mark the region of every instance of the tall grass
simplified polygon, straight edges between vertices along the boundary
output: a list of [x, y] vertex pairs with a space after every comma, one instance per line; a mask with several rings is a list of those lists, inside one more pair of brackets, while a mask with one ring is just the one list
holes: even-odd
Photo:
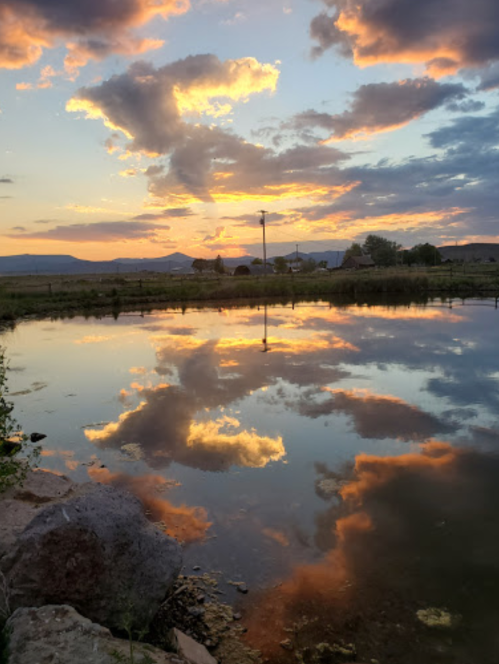
[[339, 271], [331, 274], [293, 275], [269, 275], [265, 277], [195, 276], [176, 278], [154, 275], [143, 279], [131, 278], [96, 278], [49, 281], [51, 277], [5, 279], [0, 281], [0, 321], [9, 321], [25, 316], [56, 315], [136, 308], [146, 308], [155, 305], [213, 301], [248, 300], [253, 298], [326, 299], [335, 296], [357, 299], [378, 294], [419, 296], [424, 295], [475, 296], [486, 295], [496, 297], [499, 293], [499, 271], [491, 270], [480, 273], [453, 273], [437, 269], [422, 272], [401, 269], [370, 270], [348, 273]]

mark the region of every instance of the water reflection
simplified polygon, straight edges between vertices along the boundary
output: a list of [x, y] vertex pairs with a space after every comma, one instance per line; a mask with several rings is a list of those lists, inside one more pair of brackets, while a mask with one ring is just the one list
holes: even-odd
[[[322, 660], [316, 646], [320, 643], [352, 645], [359, 661], [442, 662], [496, 661], [499, 576], [499, 514], [496, 507], [499, 496], [499, 459], [470, 449], [457, 449], [446, 443], [433, 441], [422, 446], [420, 452], [393, 457], [359, 455], [345, 485], [339, 488], [338, 498], [317, 521], [316, 539], [323, 541], [329, 537], [331, 549], [318, 564], [300, 566], [278, 587], [263, 593], [250, 611], [248, 638], [274, 663], [300, 660], [304, 662], [336, 661], [335, 657]], [[436, 607], [450, 614], [453, 629], [432, 630], [418, 619], [418, 611]], [[286, 652], [278, 643], [291, 636], [293, 652]]]
[[[428, 413], [392, 395], [378, 395], [366, 390], [351, 390], [333, 389], [325, 387], [318, 391], [308, 390], [292, 405], [301, 415], [311, 418], [315, 418], [339, 412], [350, 416], [355, 430], [360, 437], [379, 439], [390, 438], [407, 442], [427, 440], [438, 433], [449, 433], [457, 430], [457, 425]], [[327, 397], [319, 400], [315, 397], [319, 395]]]
[[162, 476], [152, 475], [145, 475], [133, 476], [122, 473], [112, 473], [106, 468], [88, 468], [88, 474], [91, 479], [102, 484], [109, 484], [129, 491], [140, 499], [150, 520], [158, 525], [168, 534], [182, 542], [188, 543], [203, 539], [208, 529], [212, 524], [208, 521], [206, 509], [199, 507], [191, 507], [184, 505], [176, 506], [166, 499], [161, 497], [160, 493], [165, 491], [169, 487]]
[[[490, 454], [499, 450], [499, 357], [497, 353], [497, 311], [492, 307], [397, 306], [333, 306], [315, 303], [254, 309], [155, 313], [149, 317], [57, 322], [48, 336], [40, 335], [40, 323], [23, 324], [5, 340], [27, 370], [11, 374], [17, 412], [26, 430], [47, 432], [52, 455], [42, 457], [44, 465], [86, 480], [88, 459], [96, 456], [91, 478], [131, 488], [148, 506], [154, 519], [170, 523], [171, 533], [194, 544], [186, 550], [186, 564], [221, 570], [226, 578], [244, 580], [251, 590], [242, 611], [258, 596], [257, 587], [270, 589], [282, 578], [282, 588], [265, 591], [251, 617], [249, 636], [265, 648], [271, 662], [289, 661], [300, 651], [304, 663], [353, 660], [353, 652], [304, 651], [311, 644], [356, 642], [357, 661], [404, 662], [491, 662], [496, 621], [498, 460]], [[456, 630], [433, 632], [417, 618], [417, 611], [433, 607], [447, 610], [461, 622]], [[173, 478], [178, 484], [166, 497], [156, 493], [157, 483]], [[274, 644], [291, 637], [296, 649], [289, 652]], [[48, 386], [34, 394], [22, 393], [41, 380]], [[131, 461], [126, 454], [134, 448], [142, 453]]]

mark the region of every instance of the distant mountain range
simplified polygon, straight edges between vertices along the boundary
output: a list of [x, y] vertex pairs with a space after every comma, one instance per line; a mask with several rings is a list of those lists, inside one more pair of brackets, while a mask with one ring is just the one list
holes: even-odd
[[[17, 275], [114, 274], [147, 271], [180, 274], [193, 273], [192, 264], [194, 257], [178, 252], [166, 256], [155, 258], [121, 258], [108, 261], [93, 261], [81, 260], [69, 255], [32, 255], [28, 254], [0, 257], [0, 276]], [[499, 244], [489, 243], [476, 243], [466, 245], [438, 247], [443, 258], [468, 261], [495, 259], [499, 263]], [[325, 260], [330, 268], [340, 266], [343, 258], [345, 251], [326, 251], [322, 252], [298, 253], [292, 252], [284, 257], [293, 261], [297, 256], [303, 260], [312, 259], [318, 262]], [[226, 267], [235, 267], [239, 265], [250, 265], [255, 256], [245, 256], [241, 257], [228, 257], [223, 259]], [[269, 262], [274, 257], [269, 257]]]
[[[129, 258], [121, 258], [108, 261], [93, 261], [81, 260], [69, 255], [33, 255], [29, 254], [0, 257], [0, 276], [20, 275], [109, 274], [115, 274], [147, 271], [180, 274], [193, 273], [192, 264], [194, 258], [185, 254], [177, 252], [166, 256], [151, 259]], [[304, 260], [312, 258], [318, 262], [326, 260], [329, 267], [335, 267], [341, 263], [344, 251], [324, 251], [326, 252], [298, 253], [298, 257]], [[222, 259], [227, 267], [235, 267], [239, 265], [250, 265], [255, 256], [245, 256], [241, 257], [229, 257]], [[292, 253], [285, 257], [292, 260], [296, 258], [296, 254]], [[271, 256], [268, 261], [273, 261]]]

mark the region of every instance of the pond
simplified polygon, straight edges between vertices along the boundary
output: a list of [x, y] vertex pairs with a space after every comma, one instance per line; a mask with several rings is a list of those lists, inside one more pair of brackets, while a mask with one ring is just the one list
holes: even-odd
[[[434, 301], [426, 305], [336, 307], [323, 302], [224, 309], [172, 310], [101, 318], [27, 321], [0, 336], [10, 362], [9, 385], [16, 416], [26, 432], [44, 432], [41, 466], [81, 481], [93, 480], [126, 487], [142, 498], [151, 518], [185, 543], [185, 568], [219, 573], [226, 601], [238, 601], [248, 626], [248, 640], [274, 662], [384, 661], [403, 662], [496, 662], [499, 644], [496, 627], [499, 616], [499, 396], [498, 313], [493, 300], [446, 303]], [[235, 591], [242, 582], [249, 590], [247, 596]]]

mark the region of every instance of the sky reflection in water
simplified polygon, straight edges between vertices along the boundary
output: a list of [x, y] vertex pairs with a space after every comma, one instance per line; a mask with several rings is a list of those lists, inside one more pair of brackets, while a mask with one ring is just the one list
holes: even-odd
[[[187, 543], [186, 562], [224, 571], [226, 579], [247, 581], [254, 589], [249, 636], [272, 655], [272, 661], [289, 661], [290, 654], [274, 647], [276, 634], [308, 612], [328, 615], [328, 629], [344, 635], [350, 628], [363, 641], [364, 656], [376, 657], [376, 638], [390, 640], [394, 661], [421, 661], [421, 657], [438, 657], [436, 661], [462, 661], [478, 656], [486, 662], [496, 646], [493, 624], [497, 617], [499, 542], [498, 515], [499, 462], [494, 454], [499, 443], [499, 359], [496, 352], [498, 311], [485, 301], [450, 309], [436, 303], [425, 307], [331, 307], [325, 303], [268, 308], [266, 335], [263, 308], [127, 315], [114, 319], [24, 323], [2, 337], [14, 368], [9, 381], [18, 417], [27, 430], [48, 433], [42, 465], [74, 476], [128, 487], [142, 498], [154, 521], [167, 523], [169, 532]], [[427, 628], [415, 618], [417, 610], [429, 606], [448, 607], [462, 622], [454, 646], [424, 638], [413, 659], [402, 654], [403, 644]], [[317, 637], [312, 623], [301, 626], [302, 643]], [[377, 638], [364, 630], [365, 621], [380, 623]], [[325, 493], [322, 480], [335, 480], [339, 493]], [[404, 623], [402, 632], [387, 639], [394, 622]], [[303, 661], [319, 661], [304, 646]], [[269, 352], [262, 353], [265, 336]]]

